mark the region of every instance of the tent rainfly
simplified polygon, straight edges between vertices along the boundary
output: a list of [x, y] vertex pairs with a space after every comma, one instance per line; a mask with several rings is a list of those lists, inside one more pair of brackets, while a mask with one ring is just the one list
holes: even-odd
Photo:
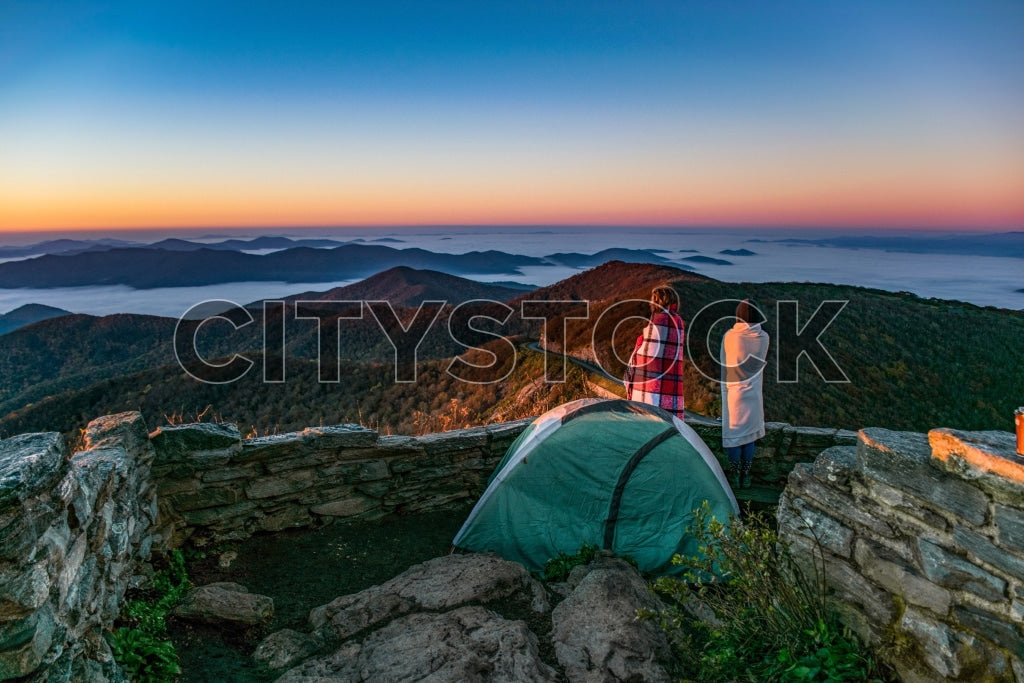
[[680, 569], [671, 563], [672, 554], [698, 555], [698, 543], [690, 533], [695, 511], [707, 500], [713, 517], [725, 523], [740, 510], [717, 460], [693, 429], [661, 408], [625, 400], [582, 399], [559, 406], [536, 419], [513, 443], [489, 480], [488, 486], [453, 541], [455, 548], [479, 552], [493, 551], [504, 558], [517, 561], [533, 571], [541, 571], [547, 560], [561, 553], [574, 554], [587, 542], [634, 559], [641, 571], [667, 575]]

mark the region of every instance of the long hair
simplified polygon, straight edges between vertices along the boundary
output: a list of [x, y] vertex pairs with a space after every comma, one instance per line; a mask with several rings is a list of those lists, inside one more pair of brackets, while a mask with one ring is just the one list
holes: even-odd
[[653, 314], [663, 310], [670, 310], [674, 306], [678, 311], [679, 301], [678, 293], [672, 286], [665, 284], [656, 287], [652, 290], [651, 299], [651, 313]]
[[756, 301], [752, 298], [747, 298], [739, 302], [736, 311], [736, 318], [741, 321], [750, 324], [762, 323], [766, 320], [762, 313]]

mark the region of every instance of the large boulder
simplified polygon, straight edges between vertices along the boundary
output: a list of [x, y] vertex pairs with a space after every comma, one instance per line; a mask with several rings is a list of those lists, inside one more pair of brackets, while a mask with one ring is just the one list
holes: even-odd
[[440, 614], [424, 613], [410, 614], [394, 620], [361, 641], [349, 641], [328, 656], [307, 661], [278, 679], [278, 683], [326, 683], [334, 681], [388, 681], [429, 680], [435, 683], [462, 683], [478, 681], [518, 683], [522, 681], [556, 681], [558, 673], [542, 661], [539, 655], [537, 638], [522, 621], [510, 621], [483, 607], [467, 606]]
[[273, 601], [270, 597], [251, 593], [244, 587], [235, 583], [222, 582], [205, 585], [191, 590], [172, 613], [179, 618], [215, 624], [229, 623], [250, 626], [268, 623], [273, 619], [274, 609]]
[[637, 620], [637, 610], [644, 609], [658, 611], [663, 607], [634, 568], [623, 560], [612, 557], [602, 557], [571, 578], [579, 581], [572, 593], [555, 608], [552, 614], [553, 627], [551, 635], [558, 661], [570, 683], [580, 682], [641, 681], [654, 683], [671, 681], [667, 668], [671, 660], [671, 652], [665, 635], [653, 622]]
[[[361, 655], [376, 662], [383, 655], [376, 638], [395, 637], [394, 630], [404, 616], [419, 615], [411, 623], [423, 623], [427, 616], [440, 619], [440, 614], [470, 604], [477, 605], [498, 602], [516, 605], [521, 612], [545, 615], [550, 609], [544, 589], [521, 565], [487, 554], [459, 554], [436, 558], [414, 566], [387, 582], [335, 600], [310, 612], [311, 634], [283, 631], [271, 634], [258, 646], [254, 659], [271, 670], [291, 667], [318, 650], [322, 651], [345, 641], [337, 653], [349, 652], [361, 638], [372, 646]], [[475, 640], [476, 635], [452, 636], [444, 647], [454, 650], [460, 642], [469, 643], [471, 652], [486, 647]], [[528, 629], [524, 622], [514, 627], [490, 623], [501, 616], [486, 619], [489, 629], [498, 631]], [[454, 634], [461, 622], [442, 618], [443, 629]], [[322, 663], [343, 655], [337, 654], [318, 660]], [[460, 671], [469, 663], [450, 665]], [[466, 623], [474, 624], [479, 620], [475, 616]], [[444, 655], [449, 660], [455, 655]]]
[[543, 613], [549, 609], [544, 589], [522, 565], [487, 554], [459, 554], [435, 558], [412, 567], [393, 579], [355, 594], [344, 596], [313, 610], [310, 615], [311, 624], [325, 641], [342, 640], [370, 627], [414, 611], [442, 611], [470, 603], [482, 604], [513, 597], [523, 597], [533, 611]]

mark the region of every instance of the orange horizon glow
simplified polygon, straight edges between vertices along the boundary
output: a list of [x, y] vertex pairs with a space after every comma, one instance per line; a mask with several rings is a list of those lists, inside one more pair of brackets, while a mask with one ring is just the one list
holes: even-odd
[[162, 193], [137, 187], [125, 196], [81, 194], [61, 197], [12, 196], [0, 189], [0, 233], [14, 232], [191, 228], [300, 227], [373, 227], [435, 225], [527, 225], [684, 227], [688, 226], [755, 227], [886, 228], [950, 230], [1008, 230], [1024, 228], [1024, 188], [996, 192], [990, 187], [940, 193], [923, 187], [911, 192], [863, 193], [775, 188], [774, 193], [745, 192], [723, 197], [701, 192], [689, 198], [650, 197], [620, 198], [598, 192], [566, 203], [574, 193], [564, 190], [561, 196], [535, 189], [526, 201], [517, 200], [512, 191], [465, 198], [426, 189], [348, 193], [303, 192], [294, 197], [282, 192], [260, 191], [255, 197], [242, 192], [213, 198], [197, 193]]
[[973, 160], [966, 153], [950, 162], [956, 150], [894, 158], [844, 148], [823, 150], [811, 145], [750, 160], [746, 149], [701, 150], [700, 163], [689, 163], [684, 153], [658, 155], [612, 149], [550, 159], [547, 168], [526, 154], [487, 166], [486, 153], [438, 162], [420, 152], [399, 150], [375, 164], [343, 165], [311, 155], [285, 154], [273, 165], [247, 165], [245, 148], [225, 147], [219, 160], [206, 162], [133, 160], [127, 167], [98, 168], [84, 151], [67, 163], [48, 159], [37, 171], [0, 181], [0, 232], [24, 231], [266, 226], [516, 225], [758, 226], [937, 229], [1010, 229], [1024, 227], [1024, 154], [1017, 158], [1004, 151]]

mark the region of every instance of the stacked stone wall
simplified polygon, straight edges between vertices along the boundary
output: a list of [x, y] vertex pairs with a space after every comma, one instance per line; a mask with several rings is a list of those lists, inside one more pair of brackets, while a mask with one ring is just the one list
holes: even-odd
[[1015, 455], [1012, 434], [999, 432], [959, 432], [938, 428], [927, 435], [872, 428], [861, 430], [856, 447], [833, 447], [820, 454], [812, 464], [799, 464], [792, 470], [778, 510], [779, 529], [805, 567], [824, 565], [825, 579], [845, 622], [864, 639], [875, 645], [904, 681], [1024, 681], [1024, 459]]
[[415, 437], [383, 436], [357, 425], [311, 428], [289, 434], [243, 439], [233, 424], [195, 424], [159, 428], [151, 435], [157, 458], [152, 470], [160, 504], [160, 535], [175, 545], [190, 537], [197, 541], [245, 538], [258, 531], [279, 531], [287, 528], [316, 526], [338, 518], [374, 518], [394, 513], [413, 514], [473, 500], [482, 492], [492, 471], [528, 420]]
[[[235, 425], [203, 423], [158, 428], [151, 437], [158, 457], [153, 469], [160, 502], [161, 535], [177, 544], [194, 535], [203, 540], [241, 539], [260, 531], [278, 531], [291, 527], [315, 526], [335, 518], [373, 518], [393, 513], [408, 514], [473, 500], [481, 494], [489, 476], [509, 446], [530, 421], [519, 421], [415, 437], [385, 436], [355, 425], [314, 428], [288, 434], [242, 439]], [[828, 446], [856, 443], [856, 432], [770, 423], [755, 452], [755, 482], [782, 489], [786, 476], [798, 462], [808, 462]], [[723, 460], [720, 423], [698, 418], [689, 423]]]
[[135, 573], [150, 554], [157, 511], [155, 489], [149, 477], [153, 451], [140, 413], [127, 413], [92, 421], [85, 434], [87, 449], [69, 456], [63, 439], [59, 433], [28, 434], [0, 441], [0, 680], [57, 681], [94, 681], [121, 680], [102, 633], [118, 616], [124, 596]]

